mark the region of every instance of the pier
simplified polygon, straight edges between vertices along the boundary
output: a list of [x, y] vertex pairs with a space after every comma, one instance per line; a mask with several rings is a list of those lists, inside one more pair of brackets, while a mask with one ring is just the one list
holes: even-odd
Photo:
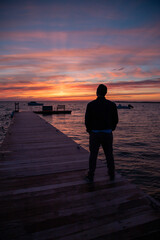
[[20, 112], [15, 114], [4, 141], [0, 149], [0, 239], [5, 240], [92, 240], [133, 240], [160, 239], [160, 214], [159, 207], [153, 199], [143, 192], [136, 186], [117, 173], [114, 181], [110, 181], [105, 164], [99, 160], [97, 166], [94, 184], [87, 184], [84, 180], [84, 174], [88, 167], [88, 151], [81, 147], [70, 138], [41, 118], [37, 115], [31, 112]]

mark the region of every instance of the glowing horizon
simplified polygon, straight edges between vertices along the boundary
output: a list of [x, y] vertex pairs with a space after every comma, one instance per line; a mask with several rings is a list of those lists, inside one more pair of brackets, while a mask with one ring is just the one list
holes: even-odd
[[65, 0], [50, 2], [52, 1], [28, 1], [24, 4], [17, 0], [13, 2], [6, 0], [0, 8], [1, 13], [0, 22], [1, 22], [0, 39], [1, 52], [0, 59], [0, 100], [61, 100], [65, 101], [74, 100], [91, 100], [95, 98], [96, 88], [101, 83], [107, 84], [109, 94], [105, 97], [115, 101], [160, 101], [160, 33], [159, 29], [160, 25], [159, 16], [160, 4], [153, 1], [136, 1], [132, 2], [124, 1], [115, 2], [110, 3], [102, 0], [97, 1], [93, 0], [91, 6], [89, 1], [79, 1]]

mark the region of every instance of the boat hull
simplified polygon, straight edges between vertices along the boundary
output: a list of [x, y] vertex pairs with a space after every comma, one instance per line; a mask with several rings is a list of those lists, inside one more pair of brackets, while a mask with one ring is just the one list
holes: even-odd
[[39, 114], [47, 115], [58, 114], [71, 114], [72, 111], [68, 110], [69, 111], [34, 111], [34, 113]]
[[43, 106], [43, 103], [28, 103], [28, 106]]

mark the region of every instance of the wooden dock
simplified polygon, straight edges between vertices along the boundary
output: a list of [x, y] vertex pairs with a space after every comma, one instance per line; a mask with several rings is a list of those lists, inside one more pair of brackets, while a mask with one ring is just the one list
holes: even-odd
[[160, 213], [158, 207], [153, 208], [154, 202], [143, 192], [124, 178], [117, 174], [115, 182], [111, 182], [107, 174], [106, 165], [99, 160], [98, 163], [94, 184], [87, 184], [84, 180], [84, 175], [85, 171], [88, 167], [88, 152], [65, 135], [35, 114], [30, 112], [16, 113], [5, 139], [0, 149], [0, 240], [86, 240], [90, 239], [99, 240], [105, 239], [110, 240], [128, 240], [133, 239], [142, 240], [151, 239], [149, 240], [160, 239]]

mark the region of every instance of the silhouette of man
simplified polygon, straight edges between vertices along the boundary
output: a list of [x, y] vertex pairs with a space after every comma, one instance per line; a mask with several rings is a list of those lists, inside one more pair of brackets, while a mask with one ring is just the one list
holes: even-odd
[[89, 162], [89, 169], [88, 173], [85, 178], [87, 182], [91, 183], [94, 179], [94, 173], [95, 173], [97, 157], [100, 145], [102, 145], [102, 147], [104, 151], [107, 163], [108, 171], [109, 177], [110, 175], [110, 180], [114, 180], [115, 178], [115, 170], [113, 152], [112, 144], [113, 142], [113, 138], [112, 131], [114, 131], [118, 122], [118, 116], [116, 104], [106, 99], [105, 96], [107, 92], [107, 88], [104, 84], [100, 84], [97, 89], [97, 99], [88, 103], [86, 110], [85, 117], [85, 121], [86, 129], [89, 134], [89, 147], [90, 151]]

